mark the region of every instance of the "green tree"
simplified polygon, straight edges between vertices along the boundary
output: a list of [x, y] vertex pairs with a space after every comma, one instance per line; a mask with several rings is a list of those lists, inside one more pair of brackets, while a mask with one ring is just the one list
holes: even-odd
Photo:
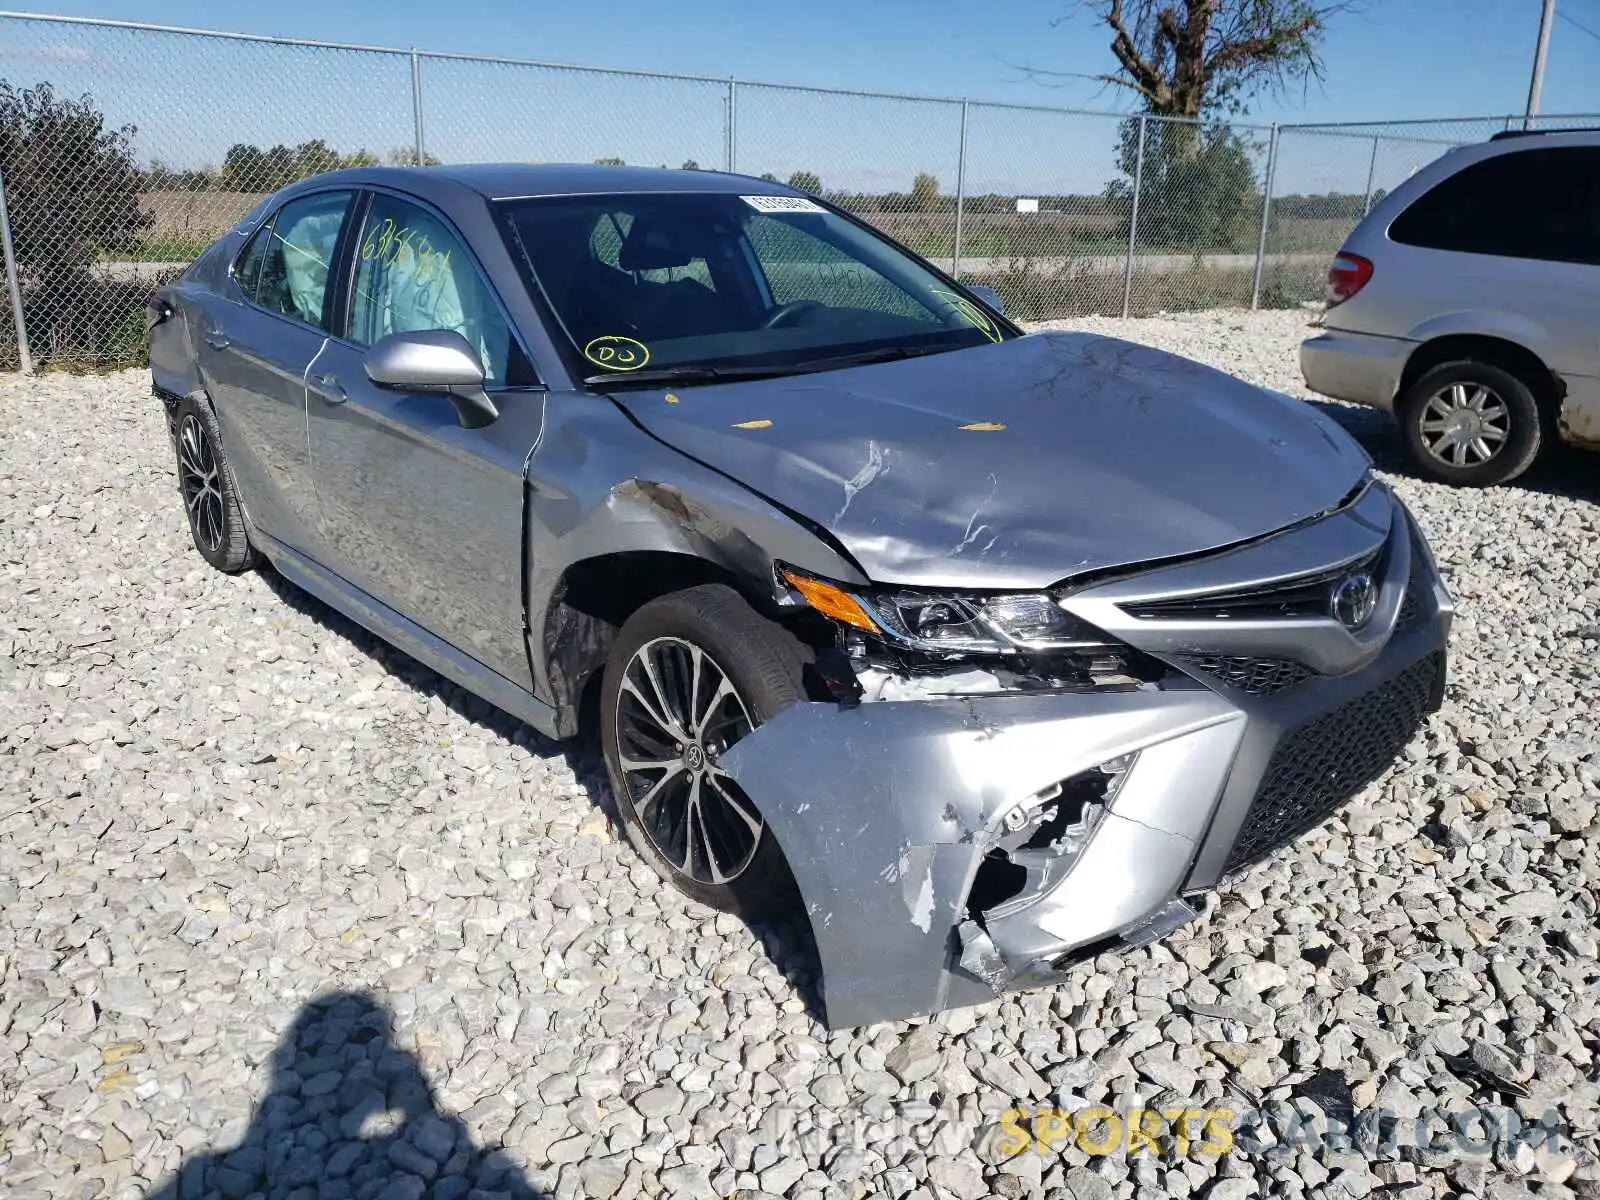
[[262, 188], [266, 176], [265, 153], [258, 147], [250, 144], [236, 143], [225, 154], [221, 171], [221, 181], [225, 190], [242, 191], [254, 191]]
[[143, 172], [141, 190], [158, 191], [184, 191], [189, 192], [215, 190], [218, 184], [217, 172], [208, 167], [182, 169], [170, 167], [159, 159], [152, 159], [149, 168]]
[[313, 139], [292, 147], [279, 144], [265, 150], [255, 145], [240, 143], [233, 145], [225, 155], [220, 180], [223, 189], [246, 192], [269, 192], [311, 175], [349, 167], [378, 165], [380, 158], [364, 148], [342, 154], [320, 139]]
[[789, 187], [815, 195], [822, 194], [822, 185], [819, 176], [814, 172], [807, 170], [799, 170], [792, 173], [788, 180]]
[[342, 164], [341, 156], [320, 138], [302, 143], [294, 149], [293, 155], [295, 172], [300, 178], [338, 169]]
[[[1198, 251], [1245, 250], [1260, 218], [1261, 195], [1246, 142], [1227, 124], [1200, 125], [1151, 119], [1146, 122], [1143, 169], [1141, 173], [1138, 238], [1141, 246]], [[1134, 176], [1139, 152], [1139, 120], [1124, 121], [1121, 130], [1120, 165], [1130, 181]], [[1131, 182], [1119, 179], [1107, 188], [1107, 196], [1125, 217], [1131, 212]]]
[[68, 100], [46, 83], [24, 90], [0, 79], [0, 174], [4, 181], [14, 249], [22, 278], [25, 318], [34, 352], [45, 362], [54, 357], [98, 360], [95, 343], [106, 332], [105, 293], [89, 267], [104, 254], [132, 250], [153, 219], [139, 205], [141, 177], [134, 160], [134, 126], [109, 128], [88, 95]]
[[697, 171], [701, 169], [697, 161], [690, 159], [684, 162], [680, 169], [688, 171]]
[[932, 211], [938, 207], [939, 184], [935, 176], [927, 173], [918, 173], [915, 177], [911, 192], [911, 210], [916, 211]]
[[424, 151], [419, 164], [416, 148], [409, 146], [392, 148], [385, 154], [384, 160], [387, 164], [397, 166], [405, 166], [424, 165], [428, 166], [439, 165], [441, 160], [430, 152]]
[[621, 166], [626, 165], [624, 160], [619, 157], [604, 157], [594, 160], [595, 165], [616, 166]]

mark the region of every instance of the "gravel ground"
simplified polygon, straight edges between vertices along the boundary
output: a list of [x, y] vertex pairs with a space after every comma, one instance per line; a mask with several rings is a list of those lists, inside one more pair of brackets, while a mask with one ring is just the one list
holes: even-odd
[[[1448, 1194], [1600, 1196], [1600, 1020], [1597, 669], [1600, 527], [1594, 460], [1546, 467], [1523, 485], [1480, 494], [1391, 475], [1429, 533], [1460, 605], [1449, 700], [1397, 767], [1335, 821], [1240, 879], [1204, 921], [1155, 947], [1087, 964], [1060, 986], [919, 1022], [825, 1034], [807, 1013], [804, 959], [667, 891], [612, 833], [592, 770], [421, 669], [265, 571], [233, 579], [210, 571], [188, 545], [158, 406], [137, 372], [0, 382], [8, 429], [0, 449], [0, 769], [0, 1192], [10, 1196], [355, 1196], [727, 1196], [740, 1189], [800, 1197], [1132, 1196]], [[1005, 1110], [1056, 1104], [1254, 1109], [1283, 1103], [1276, 1148], [1094, 1155], [1070, 1143], [1006, 1157]], [[1321, 1149], [1284, 1122], [1347, 1104], [1408, 1116], [1501, 1103], [1531, 1119], [1553, 1109], [1573, 1139], [1482, 1154], [1452, 1142]], [[1086, 324], [1203, 358], [1260, 383], [1300, 394], [1294, 356], [1304, 314], [1226, 314]], [[1380, 419], [1335, 407], [1387, 468], [1397, 445]]]

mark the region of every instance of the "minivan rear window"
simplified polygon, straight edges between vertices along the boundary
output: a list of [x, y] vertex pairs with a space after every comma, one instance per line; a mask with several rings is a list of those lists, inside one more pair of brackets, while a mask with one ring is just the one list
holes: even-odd
[[1424, 248], [1513, 258], [1600, 265], [1600, 147], [1561, 147], [1515, 151], [1480, 161], [1443, 180], [1413, 203], [1391, 226], [1388, 237], [1395, 242]]

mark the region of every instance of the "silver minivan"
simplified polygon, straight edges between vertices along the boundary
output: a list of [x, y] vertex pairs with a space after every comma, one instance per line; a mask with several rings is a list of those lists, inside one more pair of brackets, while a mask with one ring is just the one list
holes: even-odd
[[1327, 309], [1320, 333], [1302, 344], [1301, 367], [1308, 387], [1318, 393], [1391, 411], [1418, 468], [1432, 479], [1467, 486], [1497, 485], [1518, 476], [1555, 439], [1600, 452], [1600, 130], [1499, 134], [1486, 143], [1450, 151], [1382, 199], [1346, 241], [1329, 272]]

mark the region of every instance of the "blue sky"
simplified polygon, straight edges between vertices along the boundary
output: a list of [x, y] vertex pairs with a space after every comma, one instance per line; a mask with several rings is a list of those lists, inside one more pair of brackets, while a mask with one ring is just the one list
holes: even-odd
[[[272, 5], [164, 0], [158, 18], [168, 24], [767, 81], [986, 99], [1024, 105], [1128, 108], [1132, 94], [1087, 80], [1061, 79], [1048, 86], [1027, 77], [1022, 66], [1089, 75], [1112, 66], [1105, 31], [1084, 13], [1054, 26], [1067, 0], [808, 0], [803, 4], [732, 4], [715, 0], [541, 0], [341, 0], [280, 0]], [[321, 135], [340, 148], [385, 149], [411, 142], [409, 66], [402, 59], [289, 52], [234, 44], [208, 44], [198, 56], [178, 39], [145, 40], [28, 22], [0, 21], [0, 68], [19, 83], [46, 77], [73, 91], [90, 90], [112, 118], [139, 123], [141, 152], [183, 164], [218, 159], [231, 141], [290, 141]], [[1366, 12], [1338, 17], [1325, 46], [1327, 79], [1302, 96], [1262, 97], [1249, 115], [1263, 122], [1386, 120], [1517, 112], [1524, 106], [1540, 0], [1370, 0]], [[623, 157], [634, 162], [721, 166], [725, 134], [721, 87], [521, 71], [429, 60], [424, 69], [429, 148], [449, 159]], [[947, 190], [954, 181], [956, 108], [847, 100], [807, 93], [741, 88], [738, 108], [739, 170], [780, 174], [804, 167], [841, 186], [908, 188], [911, 171], [931, 170]], [[1002, 110], [974, 110], [969, 133], [969, 190], [1095, 190], [1115, 174], [1116, 123]], [[1555, 27], [1544, 104], [1545, 112], [1600, 112], [1600, 39], [1571, 22], [1600, 33], [1600, 0], [1558, 0], [1567, 18]], [[1284, 166], [1297, 190], [1360, 189], [1370, 158], [1370, 142], [1343, 140], [1285, 149]], [[149, 0], [56, 1], [30, 11], [149, 20]], [[1414, 150], [1385, 146], [1380, 175], [1407, 171], [1437, 150], [1419, 144]]]

